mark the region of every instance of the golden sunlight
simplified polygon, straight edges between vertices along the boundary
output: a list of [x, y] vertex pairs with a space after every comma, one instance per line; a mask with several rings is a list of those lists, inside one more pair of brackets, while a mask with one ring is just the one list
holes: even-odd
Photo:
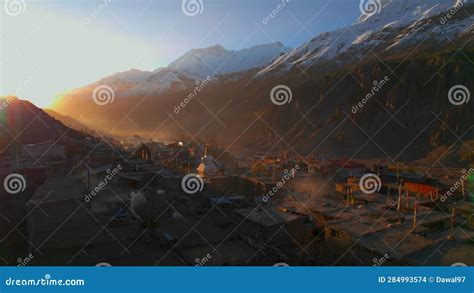
[[[106, 31], [94, 22], [86, 22], [66, 17], [64, 13], [57, 12], [39, 7], [31, 4], [24, 14], [18, 17], [9, 17], [2, 19], [3, 28], [8, 28], [3, 32], [1, 60], [3, 73], [8, 71], [8, 75], [3, 75], [0, 90], [0, 95], [15, 95], [22, 99], [26, 99], [41, 107], [45, 107], [51, 105], [57, 94], [68, 89], [82, 86], [119, 71], [124, 71], [134, 67], [153, 68], [156, 64], [156, 52], [149, 46], [125, 34], [121, 28], [116, 31]], [[33, 30], [32, 23], [36, 24]]]

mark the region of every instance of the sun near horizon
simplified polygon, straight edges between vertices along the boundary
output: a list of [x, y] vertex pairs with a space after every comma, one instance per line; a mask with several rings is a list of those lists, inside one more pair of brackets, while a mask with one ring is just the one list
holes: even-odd
[[54, 9], [48, 9], [48, 5], [42, 5], [29, 2], [27, 8], [23, 14], [15, 17], [2, 16], [2, 41], [1, 64], [3, 73], [0, 88], [0, 96], [14, 95], [23, 100], [28, 100], [40, 108], [53, 107], [63, 92], [92, 83], [105, 76], [135, 67], [140, 67], [146, 70], [151, 69], [160, 64], [158, 58], [159, 54], [156, 49], [138, 39], [134, 39], [131, 35], [89, 23], [85, 23], [84, 20]]

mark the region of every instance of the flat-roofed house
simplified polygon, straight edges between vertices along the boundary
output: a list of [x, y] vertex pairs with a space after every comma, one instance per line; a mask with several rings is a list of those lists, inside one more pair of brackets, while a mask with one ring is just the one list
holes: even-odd
[[163, 156], [163, 154], [167, 149], [167, 148], [164, 144], [156, 142], [152, 142], [154, 143], [144, 143], [137, 149], [136, 154], [137, 157], [143, 160], [152, 161], [156, 161], [160, 160]]
[[83, 245], [93, 237], [98, 228], [96, 220], [91, 216], [84, 198], [86, 194], [86, 188], [84, 184], [72, 176], [67, 177], [56, 177], [50, 178], [42, 185], [37, 190], [30, 200], [26, 203], [27, 215], [28, 233], [31, 253], [37, 253], [36, 248], [43, 254], [49, 251], [53, 252], [57, 249], [63, 249], [69, 247]]

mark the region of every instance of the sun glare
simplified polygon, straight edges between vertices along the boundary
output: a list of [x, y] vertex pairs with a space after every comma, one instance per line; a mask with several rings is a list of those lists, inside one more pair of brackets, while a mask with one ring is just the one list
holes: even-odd
[[[67, 89], [79, 87], [95, 81], [103, 77], [114, 73], [143, 65], [143, 69], [151, 69], [156, 63], [157, 55], [154, 49], [141, 41], [128, 36], [119, 29], [115, 31], [106, 31], [93, 20], [84, 21], [84, 18], [75, 18], [56, 11], [42, 9], [31, 4], [22, 16], [14, 17], [5, 17], [2, 21], [2, 49], [1, 53], [2, 67], [3, 74], [0, 89], [0, 95], [15, 95], [22, 99], [29, 100], [38, 106], [45, 107], [50, 106], [59, 92], [63, 92]], [[32, 31], [32, 23], [36, 24]]]

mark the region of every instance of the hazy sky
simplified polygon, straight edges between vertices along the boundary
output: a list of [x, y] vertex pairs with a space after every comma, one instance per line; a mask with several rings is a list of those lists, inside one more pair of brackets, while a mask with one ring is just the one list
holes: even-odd
[[[166, 65], [192, 48], [201, 48], [219, 44], [228, 49], [246, 48], [258, 44], [280, 41], [287, 46], [296, 47], [322, 32], [333, 30], [351, 24], [359, 15], [359, 0], [194, 0], [202, 3], [202, 12], [190, 17], [183, 12], [181, 0], [121, 0], [75, 1], [3, 0], [0, 18], [0, 95], [17, 94], [20, 98], [29, 100], [41, 107], [47, 107], [58, 93], [82, 86], [114, 73], [131, 69], [152, 70]], [[262, 20], [282, 3], [286, 3], [269, 22]]]

